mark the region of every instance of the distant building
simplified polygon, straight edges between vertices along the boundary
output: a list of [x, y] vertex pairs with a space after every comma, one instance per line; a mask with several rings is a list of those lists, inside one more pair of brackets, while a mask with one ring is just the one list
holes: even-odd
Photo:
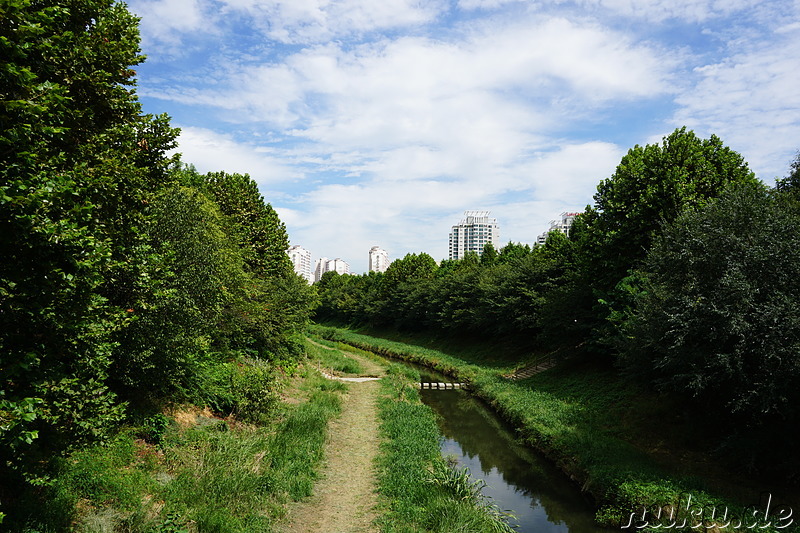
[[492, 243], [496, 249], [499, 244], [499, 226], [496, 219], [489, 217], [490, 211], [465, 211], [464, 217], [458, 224], [453, 226], [449, 235], [449, 259], [462, 259], [469, 252], [475, 252], [480, 255], [487, 243]]
[[349, 264], [340, 258], [335, 259], [327, 261], [326, 272], [330, 271], [334, 271], [341, 275], [350, 273]]
[[298, 245], [292, 245], [287, 251], [293, 265], [295, 273], [301, 276], [310, 283], [313, 281], [311, 266], [311, 252]]
[[582, 213], [578, 212], [562, 212], [560, 220], [552, 220], [550, 223], [550, 228], [538, 236], [536, 243], [539, 245], [546, 243], [547, 235], [552, 231], [559, 231], [567, 236], [575, 218]]
[[340, 274], [349, 274], [350, 272], [348, 263], [339, 258], [329, 260], [324, 257], [317, 260], [314, 275], [314, 281], [319, 282], [323, 274], [330, 271], [334, 271]]
[[388, 269], [389, 263], [389, 257], [387, 252], [378, 246], [373, 246], [369, 252], [369, 271], [374, 272], [384, 272]]
[[326, 271], [328, 259], [325, 257], [321, 257], [316, 261], [314, 275], [314, 282], [319, 282], [322, 276]]

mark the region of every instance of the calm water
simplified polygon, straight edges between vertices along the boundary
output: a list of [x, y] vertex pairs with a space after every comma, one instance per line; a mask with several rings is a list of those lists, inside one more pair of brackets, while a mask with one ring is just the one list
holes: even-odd
[[[559, 532], [583, 533], [603, 531], [593, 523], [594, 509], [583, 497], [576, 485], [546, 459], [529, 448], [518, 444], [511, 429], [481, 402], [473, 398], [466, 392], [458, 390], [421, 390], [422, 400], [439, 414], [439, 425], [443, 439], [441, 446], [443, 455], [454, 457], [460, 467], [468, 467], [473, 477], [482, 479], [488, 484], [484, 491], [500, 509], [511, 511], [516, 518], [510, 522], [520, 532], [552, 533]], [[423, 381], [441, 381], [441, 376], [434, 377], [423, 370]]]

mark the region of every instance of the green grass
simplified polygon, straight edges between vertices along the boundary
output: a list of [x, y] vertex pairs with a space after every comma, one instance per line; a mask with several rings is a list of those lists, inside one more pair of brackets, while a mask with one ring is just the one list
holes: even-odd
[[297, 405], [291, 409], [275, 428], [244, 427], [236, 431], [225, 431], [226, 425], [220, 425], [215, 429], [196, 429], [174, 435], [177, 442], [169, 447], [176, 451], [167, 457], [169, 470], [180, 473], [164, 488], [165, 512], [196, 524], [200, 531], [240, 532], [255, 531], [269, 531], [274, 519], [284, 515], [282, 505], [288, 499], [297, 500], [310, 496], [317, 474], [317, 468], [322, 457], [328, 420], [340, 412], [341, 396], [325, 381], [315, 379], [315, 390], [311, 391], [308, 401]]
[[479, 482], [474, 482], [466, 471], [457, 471], [441, 457], [439, 446], [439, 434], [433, 411], [421, 403], [417, 390], [411, 385], [411, 381], [419, 381], [419, 375], [393, 364], [382, 382], [382, 396], [379, 406], [382, 442], [379, 460], [379, 489], [386, 509], [380, 520], [381, 530], [386, 533], [426, 531], [437, 532], [473, 532], [477, 533], [511, 531], [498, 511], [481, 496]]
[[[688, 426], [674, 421], [669, 403], [660, 403], [658, 398], [622, 382], [613, 371], [577, 361], [566, 364], [521, 382], [511, 382], [500, 376], [514, 366], [512, 362], [483, 364], [474, 352], [465, 360], [450, 354], [428, 348], [360, 334], [344, 329], [335, 329], [334, 339], [384, 356], [399, 358], [427, 366], [472, 384], [472, 390], [518, 428], [523, 439], [532, 446], [542, 451], [593, 495], [598, 504], [597, 520], [602, 525], [614, 527], [626, 522], [629, 514], [645, 506], [650, 509], [678, 502], [683, 495], [692, 494], [694, 504], [741, 511], [743, 502], [737, 502], [710, 489], [705, 480], [689, 472], [682, 472], [668, 461], [653, 457], [641, 443], [658, 431], [676, 431], [695, 436], [697, 429], [688, 432]], [[312, 332], [330, 335], [332, 328], [315, 327]], [[674, 435], [676, 442], [687, 437]]]
[[[347, 374], [364, 374], [363, 366], [356, 360], [345, 355], [340, 349], [337, 343], [322, 339], [316, 339], [313, 342], [306, 340], [306, 352], [311, 360], [318, 362], [323, 369], [331, 370], [335, 372]], [[321, 343], [324, 347], [316, 345]]]
[[268, 532], [285, 514], [285, 503], [308, 497], [317, 478], [329, 420], [340, 412], [344, 384], [324, 379], [315, 372], [307, 372], [300, 391], [307, 399], [294, 405], [285, 404], [272, 412], [269, 424], [259, 425], [203, 416], [192, 427], [181, 428], [172, 420], [165, 426], [158, 422], [158, 444], [137, 437], [152, 434], [153, 422], [126, 429], [109, 446], [91, 448], [75, 453], [63, 461], [60, 472], [46, 492], [29, 498], [28, 522], [15, 524], [12, 530], [34, 532], [64, 531], [89, 532], [114, 531], [137, 533], [200, 531], [226, 533]]

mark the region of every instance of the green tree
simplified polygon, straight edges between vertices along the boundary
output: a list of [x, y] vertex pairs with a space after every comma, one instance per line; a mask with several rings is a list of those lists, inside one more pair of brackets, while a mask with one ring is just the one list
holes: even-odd
[[526, 256], [531, 253], [531, 247], [526, 244], [509, 242], [508, 244], [501, 249], [498, 255], [498, 261], [508, 263]]
[[391, 293], [402, 283], [431, 279], [435, 276], [438, 266], [435, 260], [429, 255], [425, 253], [418, 254], [407, 254], [404, 258], [393, 261], [389, 266], [384, 274], [382, 281], [382, 286], [385, 291]]
[[415, 317], [421, 310], [417, 305], [421, 300], [411, 295], [423, 296], [414, 289], [421, 284], [434, 279], [438, 266], [435, 260], [429, 255], [425, 253], [418, 254], [407, 254], [404, 258], [393, 261], [389, 266], [381, 279], [379, 293], [381, 304], [374, 308], [376, 312], [373, 321], [379, 324], [393, 324], [416, 329], [421, 325]]
[[152, 398], [186, 398], [196, 386], [200, 369], [207, 364], [212, 349], [219, 349], [220, 332], [231, 330], [230, 315], [241, 311], [250, 276], [246, 271], [240, 248], [225, 231], [226, 221], [214, 203], [196, 189], [175, 187], [164, 191], [153, 200], [151, 207], [152, 218], [147, 230], [153, 252], [152, 259], [160, 267], [148, 299], [137, 307], [128, 309], [130, 323], [120, 336], [120, 349], [112, 368], [112, 374], [126, 398], [140, 400], [148, 396]]
[[230, 218], [239, 236], [239, 244], [246, 252], [246, 260], [253, 272], [262, 277], [278, 276], [283, 277], [293, 275], [293, 269], [286, 251], [289, 247], [288, 235], [285, 227], [270, 204], [266, 202], [258, 190], [257, 183], [247, 174], [228, 174], [224, 172], [214, 172], [203, 177], [203, 187], [215, 200], [223, 214]]
[[491, 265], [497, 260], [498, 254], [493, 244], [490, 242], [485, 244], [481, 256], [481, 263], [485, 265]]
[[790, 195], [799, 200], [800, 200], [800, 153], [799, 151], [790, 166], [789, 175], [776, 181], [776, 190], [785, 194]]
[[481, 297], [478, 286], [482, 271], [480, 256], [474, 252], [467, 252], [462, 259], [458, 260], [451, 271], [445, 276], [439, 279], [431, 294], [431, 310], [436, 316], [436, 324], [443, 329], [453, 331], [466, 331], [474, 323], [479, 312], [477, 308]]
[[6, 0], [0, 18], [0, 228], [0, 326], [0, 387], [3, 399], [0, 428], [0, 470], [10, 465], [29, 471], [70, 446], [108, 437], [123, 410], [107, 384], [108, 370], [117, 349], [115, 335], [131, 320], [125, 311], [146, 283], [146, 244], [140, 228], [146, 217], [148, 199], [164, 180], [169, 160], [163, 155], [174, 146], [175, 132], [164, 117], [143, 116], [133, 89], [133, 67], [141, 61], [136, 20], [122, 5], [109, 0], [54, 1]]
[[316, 293], [296, 275], [286, 251], [289, 245], [286, 229], [273, 208], [263, 198], [255, 181], [247, 175], [215, 172], [200, 176], [193, 167], [185, 166], [174, 170], [177, 179], [183, 184], [198, 188], [213, 200], [227, 221], [226, 230], [232, 240], [238, 244], [250, 276], [244, 291], [245, 297], [229, 310], [226, 329], [229, 335], [226, 341], [230, 349], [246, 349], [256, 352], [262, 357], [285, 361], [299, 354], [301, 349], [300, 334], [316, 304]]
[[594, 196], [595, 204], [583, 215], [587, 227], [584, 233], [584, 243], [587, 247], [587, 265], [601, 290], [610, 290], [633, 268], [644, 258], [654, 237], [663, 223], [673, 221], [684, 209], [700, 207], [719, 195], [730, 183], [757, 183], [756, 178], [740, 154], [723, 145], [722, 141], [713, 135], [708, 139], [701, 139], [683, 127], [664, 138], [661, 144], [635, 146], [623, 157], [614, 174], [600, 183]]
[[691, 209], [667, 226], [648, 255], [636, 292], [637, 306], [624, 325], [623, 361], [627, 369], [639, 379], [647, 377], [664, 389], [686, 393], [700, 400], [718, 416], [738, 421], [742, 427], [789, 427], [800, 418], [800, 241], [800, 214], [796, 208], [775, 200], [763, 186], [749, 185], [737, 187], [703, 209]]
[[595, 203], [582, 214], [580, 228], [572, 238], [578, 246], [576, 265], [580, 272], [572, 281], [573, 289], [590, 292], [583, 296], [574, 293], [570, 300], [589, 302], [596, 317], [592, 322], [591, 339], [602, 344], [608, 344], [616, 333], [607, 321], [608, 317], [623, 308], [632, 305], [625, 290], [616, 290], [617, 286], [631, 271], [639, 266], [662, 225], [673, 220], [685, 209], [700, 208], [719, 195], [730, 184], [760, 184], [740, 154], [723, 145], [722, 141], [713, 135], [708, 139], [700, 139], [691, 131], [681, 128], [664, 138], [661, 144], [635, 146], [623, 157], [614, 174], [600, 183], [594, 196]]

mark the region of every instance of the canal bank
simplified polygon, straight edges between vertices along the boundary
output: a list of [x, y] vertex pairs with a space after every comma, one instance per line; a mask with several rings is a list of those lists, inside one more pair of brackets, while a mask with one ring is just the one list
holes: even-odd
[[[548, 460], [538, 452], [520, 443], [513, 429], [482, 401], [470, 395], [467, 390], [430, 388], [422, 386], [420, 394], [422, 401], [438, 415], [437, 422], [441, 436], [441, 453], [458, 468], [467, 468], [473, 478], [484, 481], [482, 493], [501, 509], [510, 513], [509, 522], [519, 533], [593, 533], [599, 529], [594, 522], [594, 507], [585, 494]], [[446, 376], [414, 365], [420, 373], [422, 383], [437, 383], [445, 380]]]
[[[481, 533], [513, 533], [503, 516], [475, 487], [470, 478], [451, 468], [441, 455], [435, 412], [419, 399], [419, 374], [405, 365], [389, 362], [382, 358], [350, 348], [335, 347], [330, 343], [308, 339], [307, 352], [312, 365], [329, 380], [345, 386], [348, 390], [344, 403], [342, 419], [331, 424], [325, 454], [327, 458], [322, 478], [314, 487], [314, 497], [289, 511], [290, 531], [407, 532], [415, 531]], [[371, 398], [377, 409], [378, 428], [372, 416], [347, 416], [357, 398]], [[368, 526], [352, 511], [368, 500], [378, 494], [379, 503], [373, 507], [376, 519]], [[374, 458], [364, 455], [364, 442], [379, 437], [379, 454]], [[375, 475], [370, 491], [366, 491], [366, 476], [358, 475], [373, 467]], [[361, 437], [344, 440], [343, 427], [356, 430]], [[362, 491], [352, 491], [355, 485], [362, 486]], [[331, 520], [328, 515], [336, 515], [336, 521]], [[347, 507], [351, 512], [340, 512]]]
[[[445, 373], [460, 382], [468, 382], [472, 390], [515, 427], [525, 443], [543, 452], [583, 490], [592, 495], [598, 503], [597, 523], [609, 527], [617, 527], [628, 522], [632, 512], [647, 519], [659, 509], [675, 504], [688, 494], [692, 495], [694, 505], [706, 508], [728, 509], [733, 513], [743, 510], [745, 505], [735, 500], [711, 495], [704, 478], [693, 473], [669, 472], [657, 457], [623, 439], [622, 428], [630, 424], [629, 417], [642, 415], [647, 407], [657, 414], [669, 407], [656, 405], [630, 407], [636, 398], [616, 381], [601, 373], [588, 376], [577, 373], [565, 374], [558, 369], [546, 372], [555, 384], [542, 379], [513, 383], [500, 376], [509, 370], [490, 365], [471, 364], [442, 352], [355, 333], [349, 330], [317, 327], [315, 333], [382, 355], [419, 363]], [[752, 490], [757, 501], [761, 487], [743, 486], [742, 492]], [[660, 424], [657, 429], [663, 429], [667, 424]]]

